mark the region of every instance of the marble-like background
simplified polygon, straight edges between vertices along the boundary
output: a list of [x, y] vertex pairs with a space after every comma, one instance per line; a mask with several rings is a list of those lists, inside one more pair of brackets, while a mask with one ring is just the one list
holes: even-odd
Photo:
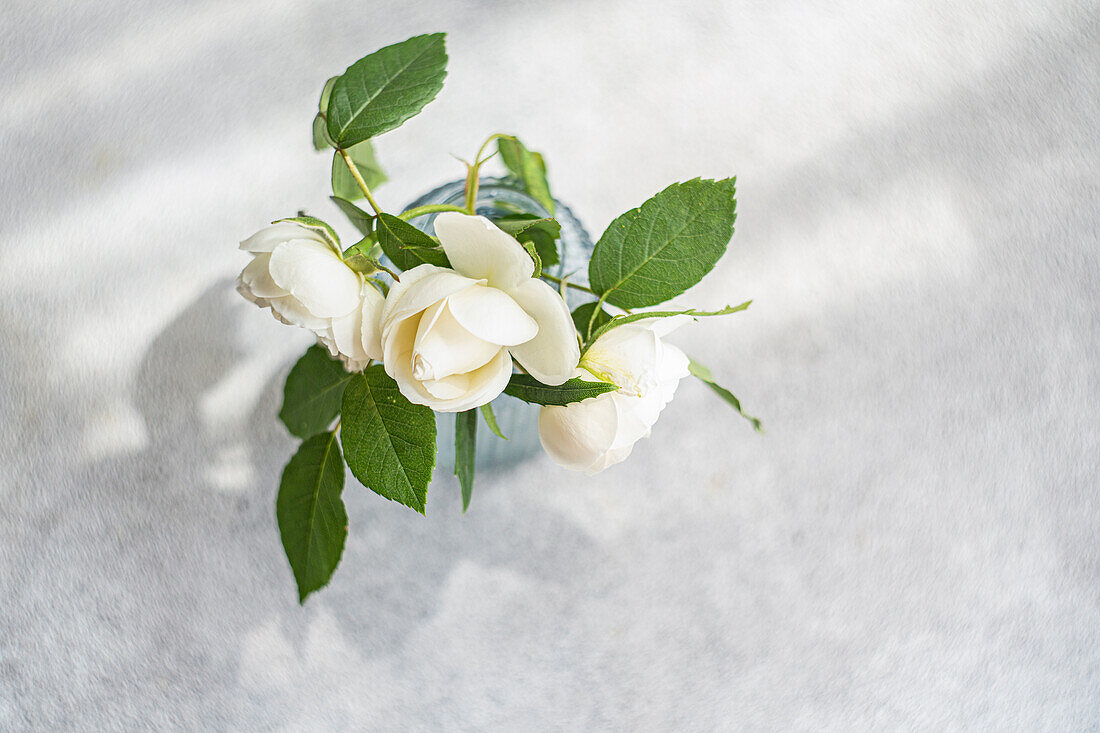
[[[4, 0], [0, 23], [0, 730], [1097, 730], [1100, 726], [1100, 127], [1100, 8], [1093, 2], [1016, 1], [397, 2]], [[512, 473], [483, 475], [464, 517], [452, 477], [437, 480], [425, 519], [349, 484], [350, 544], [332, 585], [299, 609], [273, 517], [274, 487], [293, 444], [275, 420], [281, 378], [308, 340], [238, 298], [230, 286], [246, 259], [235, 244], [264, 223], [302, 208], [337, 219], [325, 196], [330, 161], [308, 145], [319, 84], [365, 52], [421, 31], [449, 31], [450, 75], [441, 96], [419, 117], [378, 141], [379, 155], [396, 180], [378, 194], [392, 208], [460, 172], [449, 152], [469, 156], [486, 132], [512, 130], [546, 153], [554, 187], [597, 235], [611, 219], [676, 179], [739, 175], [739, 227], [725, 260], [688, 298], [701, 306], [754, 298], [750, 312], [680, 330], [675, 342], [704, 357], [769, 429], [764, 438], [690, 381], [630, 461], [589, 480], [560, 470], [541, 456]]]

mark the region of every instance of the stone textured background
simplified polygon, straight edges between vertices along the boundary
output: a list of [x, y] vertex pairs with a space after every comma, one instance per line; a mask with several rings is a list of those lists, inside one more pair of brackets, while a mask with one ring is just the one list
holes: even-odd
[[[1094, 3], [989, 0], [985, 2], [396, 2], [5, 0], [0, 22], [0, 730], [1097, 730], [1100, 726], [1100, 247], [1100, 8]], [[512, 130], [547, 155], [554, 187], [595, 233], [674, 179], [738, 174], [740, 221], [727, 257], [687, 301], [706, 307], [755, 298], [750, 312], [681, 329], [674, 341], [705, 359], [769, 429], [764, 438], [690, 381], [631, 460], [590, 480], [561, 471], [541, 456], [512, 472], [482, 475], [465, 517], [451, 476], [433, 485], [427, 520], [349, 484], [350, 544], [332, 585], [299, 609], [273, 517], [275, 484], [293, 445], [275, 420], [281, 378], [308, 340], [235, 296], [231, 282], [246, 260], [235, 243], [269, 221], [300, 209], [337, 219], [325, 196], [330, 159], [309, 148], [310, 122], [321, 82], [364, 53], [417, 32], [448, 30], [451, 72], [441, 96], [419, 117], [377, 141], [381, 159], [396, 179], [378, 194], [392, 208], [461, 172], [449, 153], [470, 156], [485, 133]]]

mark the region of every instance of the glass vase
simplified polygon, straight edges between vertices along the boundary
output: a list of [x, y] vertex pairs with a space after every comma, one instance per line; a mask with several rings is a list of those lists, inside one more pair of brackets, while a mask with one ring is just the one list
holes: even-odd
[[[540, 450], [537, 427], [538, 407], [502, 394], [491, 403], [501, 430], [508, 440], [501, 440], [489, 430], [483, 419], [479, 418], [476, 461], [478, 469], [507, 466], [525, 460]], [[572, 283], [588, 285], [588, 265], [593, 249], [593, 244], [587, 232], [568, 206], [555, 199], [555, 219], [561, 224], [561, 233], [557, 245], [559, 263], [543, 268], [547, 274], [560, 278], [568, 274]], [[544, 217], [551, 215], [540, 203], [526, 193], [518, 180], [513, 178], [481, 178], [475, 207], [476, 213], [492, 219], [518, 211]], [[456, 180], [433, 189], [409, 204], [406, 209], [428, 205], [448, 204], [461, 207], [465, 205], [465, 180]], [[453, 468], [455, 414], [439, 413], [437, 417], [438, 445], [437, 467], [449, 472]], [[566, 299], [570, 310], [594, 298], [583, 291], [567, 289]], [[414, 219], [412, 223], [430, 235], [434, 235], [434, 214]]]

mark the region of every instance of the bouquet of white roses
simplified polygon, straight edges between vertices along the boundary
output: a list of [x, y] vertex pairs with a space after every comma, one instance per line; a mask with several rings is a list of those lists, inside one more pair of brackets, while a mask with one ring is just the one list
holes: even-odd
[[[238, 291], [282, 322], [311, 330], [320, 344], [309, 349], [288, 375], [280, 419], [303, 442], [284, 470], [277, 500], [277, 520], [301, 600], [328, 582], [343, 553], [348, 521], [342, 498], [345, 462], [364, 487], [424, 514], [437, 451], [436, 413], [455, 413], [454, 464], [466, 509], [472, 493], [479, 417], [503, 439], [490, 402], [502, 394], [539, 406], [538, 433], [544, 450], [562, 467], [593, 474], [625, 459], [650, 430], [684, 376], [695, 374], [740, 412], [738, 399], [663, 337], [687, 320], [744, 311], [749, 302], [716, 310], [639, 310], [660, 305], [698, 283], [725, 252], [735, 221], [735, 180], [695, 180], [674, 184], [613, 221], [592, 250], [587, 275], [546, 271], [558, 263], [560, 230], [542, 156], [509, 135], [490, 135], [466, 169], [463, 204], [430, 204], [391, 214], [377, 204], [370, 190], [384, 181], [370, 141], [415, 115], [441, 90], [447, 61], [443, 34], [418, 36], [371, 53], [325, 84], [312, 133], [317, 149], [333, 149], [332, 198], [362, 237], [345, 249], [331, 225], [304, 213], [274, 222], [240, 244], [253, 258], [239, 275]], [[480, 216], [475, 209], [482, 165], [496, 154], [539, 211], [526, 211], [503, 205]], [[570, 312], [565, 296], [568, 288], [588, 300]]]

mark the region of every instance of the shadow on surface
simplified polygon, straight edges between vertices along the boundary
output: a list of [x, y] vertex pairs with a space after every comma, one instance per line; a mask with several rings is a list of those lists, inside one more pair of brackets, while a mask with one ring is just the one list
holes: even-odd
[[[566, 581], [562, 569], [580, 566], [580, 555], [594, 552], [585, 534], [536, 507], [513, 508], [494, 499], [509, 488], [501, 473], [482, 472], [470, 512], [463, 517], [454, 478], [439, 470], [431, 491], [427, 519], [378, 496], [348, 478], [345, 494], [351, 524], [347, 549], [332, 583], [299, 608], [291, 572], [280, 545], [274, 510], [280, 472], [296, 446], [276, 418], [288, 362], [269, 381], [240, 433], [220, 436], [205, 424], [199, 404], [246, 356], [233, 341], [245, 303], [231, 305], [225, 296], [233, 284], [227, 278], [210, 287], [180, 312], [151, 343], [137, 371], [132, 398], [147, 431], [147, 446], [137, 451], [82, 465], [39, 516], [48, 549], [25, 610], [51, 618], [58, 646], [68, 651], [71, 673], [80, 676], [71, 700], [33, 700], [72, 720], [87, 704], [142, 705], [159, 698], [158, 714], [169, 720], [195, 706], [223, 711], [230, 702], [244, 635], [275, 617], [287, 639], [299, 645], [320, 607], [345, 626], [346, 637], [364, 657], [391, 652], [437, 608], [441, 588], [456, 563], [469, 561], [551, 581]], [[239, 441], [252, 472], [245, 486], [229, 487], [209, 481], [210, 468]], [[119, 710], [141, 721], [148, 711]]]

